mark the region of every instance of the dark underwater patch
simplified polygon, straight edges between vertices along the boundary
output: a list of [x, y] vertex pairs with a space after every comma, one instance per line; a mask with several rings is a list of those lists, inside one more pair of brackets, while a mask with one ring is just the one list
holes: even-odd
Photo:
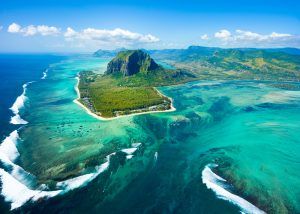
[[257, 105], [256, 106], [256, 107], [266, 109], [285, 109], [293, 107], [295, 107], [300, 106], [294, 103], [283, 104], [267, 103], [262, 103]]
[[248, 106], [242, 109], [244, 112], [252, 112], [257, 110], [255, 108], [251, 106]]
[[230, 98], [225, 96], [217, 98], [217, 99], [211, 106], [208, 110], [207, 112], [211, 114], [213, 116], [214, 120], [220, 120], [225, 117], [228, 113], [232, 112], [233, 108], [233, 107], [230, 102]]
[[47, 103], [50, 105], [61, 105], [66, 104], [72, 102], [72, 100], [70, 99], [62, 99], [55, 101]]

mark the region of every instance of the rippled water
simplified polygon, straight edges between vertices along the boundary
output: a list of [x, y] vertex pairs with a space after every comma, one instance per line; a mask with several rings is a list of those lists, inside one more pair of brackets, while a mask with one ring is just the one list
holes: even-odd
[[100, 121], [92, 117], [72, 101], [77, 97], [74, 89], [77, 73], [82, 70], [93, 70], [100, 73], [104, 71], [108, 61], [85, 56], [73, 56], [59, 63], [50, 65], [46, 77], [27, 86], [26, 94], [27, 98], [21, 116], [28, 123], [18, 130], [20, 139], [16, 140], [20, 156], [13, 162], [28, 172], [30, 176], [22, 177], [14, 175], [18, 180], [32, 190], [43, 189], [44, 194], [55, 191], [60, 191], [56, 197], [49, 195], [49, 199], [26, 204], [22, 209], [49, 212], [65, 211], [82, 212], [88, 210], [92, 212], [100, 211], [104, 213], [151, 213], [156, 212], [175, 213], [236, 213], [240, 211], [252, 213], [266, 212], [283, 213], [289, 212], [296, 213], [300, 212], [299, 202], [300, 198], [300, 162], [299, 133], [300, 123], [300, 92], [273, 88], [271, 83], [244, 81], [199, 81], [177, 86], [159, 88], [162, 92], [174, 99], [175, 112], [131, 116], [109, 121]]

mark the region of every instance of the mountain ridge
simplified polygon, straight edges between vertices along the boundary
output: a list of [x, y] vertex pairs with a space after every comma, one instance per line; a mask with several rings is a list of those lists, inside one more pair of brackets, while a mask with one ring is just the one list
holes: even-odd
[[147, 72], [155, 70], [159, 68], [159, 65], [151, 58], [149, 54], [141, 50], [124, 50], [126, 51], [121, 51], [108, 63], [107, 70], [104, 74], [111, 74], [121, 72], [123, 76], [131, 76], [135, 74], [140, 72], [144, 72], [147, 73]]

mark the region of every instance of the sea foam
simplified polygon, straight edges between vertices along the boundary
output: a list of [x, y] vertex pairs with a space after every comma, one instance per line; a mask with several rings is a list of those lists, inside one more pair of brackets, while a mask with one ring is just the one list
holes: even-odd
[[43, 184], [37, 187], [36, 182], [36, 178], [31, 174], [18, 165], [13, 162], [19, 157], [19, 153], [16, 146], [19, 139], [19, 136], [17, 130], [15, 130], [7, 137], [3, 141], [0, 146], [0, 160], [3, 165], [3, 168], [0, 168], [0, 181], [2, 185], [1, 193], [4, 197], [6, 201], [11, 203], [11, 210], [13, 210], [20, 207], [24, 204], [29, 201], [36, 201], [42, 198], [50, 198], [55, 196], [59, 194], [63, 194], [71, 190], [84, 186], [88, 183], [94, 179], [101, 173], [108, 169], [110, 156], [116, 154], [114, 153], [107, 156], [107, 161], [99, 166], [96, 166], [94, 172], [89, 174], [83, 175], [60, 182], [57, 183], [57, 190], [50, 191], [46, 191], [46, 185]]
[[135, 153], [138, 148], [141, 144], [142, 143], [132, 143], [133, 148], [127, 148], [120, 150], [123, 152], [127, 154], [126, 157], [126, 159], [130, 159], [133, 158], [134, 155], [132, 154]]
[[107, 156], [107, 161], [99, 166], [96, 166], [95, 168], [95, 172], [83, 175], [73, 178], [60, 182], [58, 182], [56, 186], [59, 188], [63, 189], [65, 191], [76, 189], [76, 188], [85, 186], [86, 185], [91, 181], [96, 178], [99, 174], [105, 171], [109, 166], [109, 159], [111, 155]]
[[41, 79], [46, 79], [48, 71], [48, 69], [47, 69], [43, 72], [43, 77], [42, 75]]
[[230, 202], [240, 207], [241, 208], [243, 213], [257, 214], [266, 213], [249, 202], [242, 198], [226, 190], [226, 180], [214, 173], [211, 169], [211, 167], [216, 167], [217, 165], [210, 164], [206, 166], [202, 172], [202, 182], [206, 185], [208, 189], [210, 189], [214, 191], [218, 198], [229, 201]]
[[12, 117], [10, 123], [13, 124], [27, 124], [28, 122], [21, 118], [19, 114], [20, 108], [21, 110], [24, 106], [26, 99], [27, 99], [26, 94], [27, 86], [33, 82], [29, 82], [25, 84], [23, 84], [23, 91], [21, 95], [17, 97], [16, 101], [14, 103], [10, 109], [15, 115]]
[[223, 83], [222, 81], [203, 81], [196, 84], [192, 84], [194, 85], [199, 86], [212, 86], [219, 85]]
[[158, 152], [156, 151], [154, 155], [154, 161], [156, 164], [158, 157]]
[[122, 149], [121, 151], [129, 155], [131, 155], [138, 149], [136, 148], [125, 148], [127, 149]]
[[11, 161], [15, 161], [15, 160], [19, 155], [19, 153], [16, 147], [17, 141], [19, 138], [19, 136], [17, 130], [16, 130], [12, 132], [11, 132], [9, 136], [5, 138], [0, 146], [0, 153], [5, 154], [6, 154], [7, 158]]
[[10, 174], [4, 170], [0, 168], [0, 175], [2, 184], [2, 188], [1, 193], [5, 198], [6, 201], [11, 202], [11, 210], [15, 209], [21, 206], [30, 200], [35, 201], [41, 198], [47, 198], [52, 197], [59, 194], [62, 190], [52, 191], [48, 191], [32, 190], [30, 189], [25, 185], [16, 179]]
[[8, 137], [6, 137], [0, 146], [0, 160], [3, 165], [15, 179], [29, 186], [33, 186], [35, 182], [34, 181], [34, 176], [24, 170], [23, 168], [16, 164], [14, 162], [19, 155], [19, 153], [16, 146], [19, 139], [19, 135], [15, 129]]
[[35, 184], [34, 180], [34, 176], [27, 172], [21, 167], [15, 164], [14, 162], [19, 155], [19, 153], [16, 146], [19, 139], [19, 136], [17, 130], [15, 130], [7, 137], [3, 141], [0, 146], [0, 160], [6, 170], [0, 168], [0, 179], [2, 184], [1, 193], [5, 198], [5, 201], [11, 202], [11, 208], [12, 210], [21, 206], [25, 203], [30, 200], [36, 200], [42, 197], [51, 197], [59, 193], [58, 191], [52, 191], [48, 192], [37, 190], [32, 190], [31, 187]]

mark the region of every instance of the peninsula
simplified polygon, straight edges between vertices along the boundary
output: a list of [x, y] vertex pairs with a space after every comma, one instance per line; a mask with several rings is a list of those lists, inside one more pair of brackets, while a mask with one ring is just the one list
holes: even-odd
[[127, 50], [118, 52], [117, 54], [108, 64], [106, 72], [102, 75], [89, 71], [80, 72], [78, 85], [79, 95], [78, 101], [91, 113], [104, 119], [111, 119], [119, 116], [133, 114], [141, 114], [149, 112], [156, 112], [173, 111], [172, 99], [160, 93], [155, 87], [179, 84], [190, 81], [196, 80], [196, 76], [187, 71], [176, 69], [166, 69], [159, 65], [151, 58], [149, 54], [141, 50]]

